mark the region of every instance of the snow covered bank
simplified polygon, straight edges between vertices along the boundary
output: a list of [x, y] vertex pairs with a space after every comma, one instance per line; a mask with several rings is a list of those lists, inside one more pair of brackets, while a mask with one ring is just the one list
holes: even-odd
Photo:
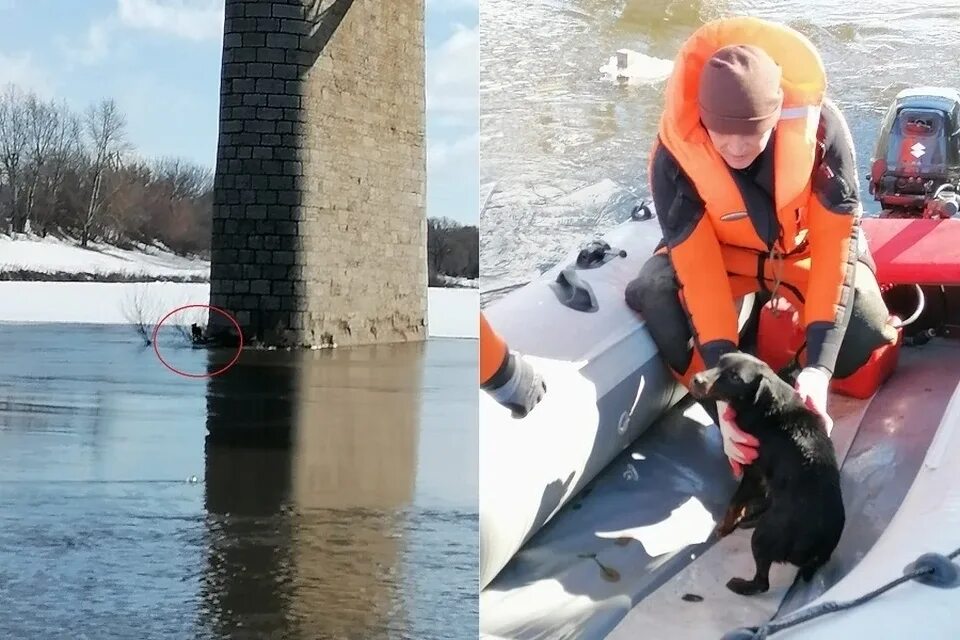
[[0, 234], [0, 271], [25, 271], [50, 274], [64, 273], [73, 274], [90, 274], [103, 277], [113, 276], [196, 279], [209, 277], [209, 262], [199, 258], [186, 258], [155, 246], [141, 245], [134, 249], [128, 250], [105, 244], [91, 242], [88, 248], [81, 248], [73, 242], [48, 236], [44, 238], [19, 234], [14, 237]]
[[[127, 324], [139, 315], [152, 322], [178, 307], [189, 304], [207, 304], [209, 284], [205, 282], [46, 282], [42, 277], [29, 281], [0, 281], [0, 322], [35, 322]], [[141, 245], [132, 251], [94, 242], [85, 250], [74, 243], [49, 236], [43, 239], [25, 235], [9, 236], [0, 234], [0, 272], [25, 271], [37, 274], [71, 275], [86, 274], [120, 280], [131, 277], [148, 278], [205, 279], [209, 278], [209, 262], [198, 258], [185, 258], [158, 247]], [[428, 324], [431, 337], [478, 337], [479, 296], [476, 281], [448, 278], [448, 283], [462, 288], [430, 288], [428, 299]], [[187, 312], [170, 319], [186, 323], [193, 320]], [[142, 307], [142, 314], [133, 313], [136, 306]]]
[[[184, 257], [157, 246], [139, 245], [133, 249], [123, 249], [107, 244], [91, 242], [86, 249], [79, 247], [76, 242], [52, 237], [43, 238], [22, 234], [12, 236], [0, 234], [0, 273], [17, 273], [16, 280], [44, 281], [48, 280], [113, 282], [163, 280], [172, 280], [190, 282], [205, 282], [209, 280], [210, 262], [198, 257]], [[478, 280], [439, 275], [442, 284], [449, 287], [478, 288]]]
[[[5, 282], [0, 282], [0, 322], [46, 322], [69, 323], [122, 324], [131, 322], [126, 313], [138, 298], [143, 301], [147, 317], [161, 317], [174, 308], [188, 304], [206, 304], [209, 299], [209, 285], [205, 283], [156, 282], [146, 283], [50, 282]], [[478, 338], [478, 324], [479, 292], [475, 289], [431, 288], [428, 292], [428, 313], [429, 333], [431, 337]], [[187, 314], [177, 314], [178, 321], [188, 322]]]
[[472, 288], [479, 288], [479, 279], [471, 279], [463, 277], [457, 277], [440, 274], [437, 278], [439, 279], [442, 285], [447, 287]]
[[[205, 283], [156, 282], [146, 283], [56, 282], [38, 282], [0, 281], [0, 322], [38, 322], [112, 324], [127, 324], [132, 322], [125, 313], [139, 296], [144, 302], [144, 316], [149, 320], [159, 319], [169, 311], [186, 304], [207, 303], [209, 286]], [[172, 320], [184, 320], [175, 316]]]
[[428, 328], [430, 337], [444, 337], [479, 338], [479, 289], [437, 288], [429, 288], [428, 293]]

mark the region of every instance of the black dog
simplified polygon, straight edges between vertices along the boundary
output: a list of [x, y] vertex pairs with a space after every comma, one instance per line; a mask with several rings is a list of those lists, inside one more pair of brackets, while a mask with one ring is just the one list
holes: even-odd
[[734, 411], [737, 427], [759, 439], [758, 457], [751, 465], [744, 465], [743, 478], [718, 529], [721, 536], [728, 534], [745, 518], [757, 518], [751, 544], [757, 572], [752, 580], [733, 578], [726, 585], [741, 596], [766, 592], [769, 587], [769, 570], [773, 562], [793, 564], [799, 568], [800, 575], [806, 582], [829, 559], [838, 543], [845, 524], [845, 514], [839, 483], [839, 470], [833, 447], [820, 416], [805, 405], [793, 388], [761, 360], [742, 352], [723, 355], [716, 367], [694, 376], [690, 391], [697, 399], [726, 401]]

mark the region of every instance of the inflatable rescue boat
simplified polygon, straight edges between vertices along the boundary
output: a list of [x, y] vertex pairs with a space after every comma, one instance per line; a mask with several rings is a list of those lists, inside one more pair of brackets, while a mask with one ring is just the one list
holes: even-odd
[[[725, 588], [730, 577], [752, 575], [751, 530], [740, 529], [719, 540], [713, 532], [736, 485], [723, 451], [718, 428], [667, 371], [638, 314], [625, 306], [624, 291], [661, 239], [655, 212], [645, 205], [602, 238], [572, 252], [542, 276], [485, 307], [483, 312], [512, 348], [525, 355], [546, 379], [547, 395], [526, 418], [518, 419], [480, 392], [480, 637], [519, 640], [574, 638], [592, 639], [783, 638], [901, 637], [960, 638], [960, 583], [953, 557], [960, 556], [960, 340], [960, 188], [960, 93], [926, 86], [899, 93], [884, 119], [868, 181], [881, 212], [862, 224], [889, 310], [902, 320], [900, 342], [882, 350], [851, 378], [833, 383], [829, 405], [847, 515], [843, 537], [831, 560], [806, 584], [789, 565], [774, 565], [769, 592], [745, 598]], [[769, 358], [789, 357], [799, 330], [792, 315], [760, 308], [758, 346]], [[743, 327], [756, 306], [744, 298], [739, 321]]]

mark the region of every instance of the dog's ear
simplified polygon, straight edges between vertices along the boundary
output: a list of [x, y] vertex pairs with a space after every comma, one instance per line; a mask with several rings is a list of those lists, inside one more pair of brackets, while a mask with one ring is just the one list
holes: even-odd
[[768, 405], [774, 400], [775, 390], [773, 383], [768, 376], [760, 375], [754, 399], [755, 404], [759, 406], [764, 406]]
[[754, 401], [756, 405], [764, 407], [769, 407], [773, 405], [785, 405], [789, 403], [789, 398], [794, 391], [791, 385], [783, 380], [777, 375], [771, 372], [771, 375], [761, 375], [758, 383], [755, 395]]

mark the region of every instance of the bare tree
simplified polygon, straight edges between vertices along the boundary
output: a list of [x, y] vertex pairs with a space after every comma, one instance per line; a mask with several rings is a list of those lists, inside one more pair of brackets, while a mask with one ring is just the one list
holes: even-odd
[[[213, 173], [210, 169], [179, 158], [168, 158], [159, 159], [154, 165], [154, 171], [158, 192], [158, 198], [164, 203], [156, 202], [160, 209], [154, 217], [155, 223], [162, 223], [155, 236], [161, 239], [169, 246], [190, 244], [189, 238], [200, 236], [205, 240], [209, 237], [210, 222], [211, 218], [206, 215], [206, 210], [212, 212], [210, 203], [205, 202], [207, 195], [213, 192]], [[204, 212], [202, 216], [197, 215], [197, 208]]]
[[51, 157], [56, 141], [58, 112], [53, 106], [41, 102], [34, 93], [27, 96], [25, 112], [28, 137], [28, 154], [29, 166], [27, 186], [27, 198], [25, 208], [19, 225], [15, 223], [14, 230], [21, 233], [26, 229], [27, 223], [31, 222], [41, 175]]
[[84, 126], [90, 143], [91, 181], [89, 202], [81, 233], [81, 246], [87, 246], [92, 226], [100, 212], [102, 179], [107, 169], [118, 169], [122, 164], [123, 155], [128, 149], [126, 141], [126, 120], [114, 100], [107, 99], [95, 106], [91, 106], [87, 111]]
[[145, 347], [152, 344], [153, 331], [161, 318], [155, 305], [150, 302], [146, 285], [137, 285], [133, 292], [129, 294], [122, 306], [124, 316], [144, 342]]
[[479, 232], [477, 226], [465, 226], [449, 218], [432, 218], [428, 220], [427, 239], [428, 270], [431, 286], [443, 286], [446, 282], [446, 276], [476, 279], [479, 275]]
[[51, 230], [79, 238], [84, 246], [98, 237], [117, 244], [160, 242], [179, 254], [207, 254], [212, 227], [213, 193], [213, 170], [180, 158], [146, 159], [133, 155], [125, 139], [125, 120], [115, 103], [106, 99], [78, 115], [63, 102], [46, 102], [10, 84], [0, 94], [0, 231], [33, 231], [45, 236]]
[[120, 246], [128, 244], [132, 241], [148, 243], [153, 240], [152, 217], [156, 198], [152, 173], [149, 167], [144, 163], [133, 161], [121, 169], [105, 173], [101, 189], [104, 194], [104, 234], [107, 241]]
[[54, 120], [55, 124], [51, 153], [52, 159], [46, 175], [45, 191], [46, 195], [40, 227], [42, 235], [46, 235], [48, 222], [55, 217], [55, 211], [59, 203], [64, 181], [65, 174], [69, 169], [78, 165], [82, 152], [82, 137], [80, 120], [69, 108], [64, 102], [51, 107], [55, 114]]
[[[125, 300], [122, 306], [124, 316], [147, 347], [153, 343], [153, 334], [163, 315], [162, 310], [152, 298], [147, 284], [139, 284]], [[198, 307], [189, 307], [189, 302], [183, 301], [176, 307], [182, 309], [163, 324], [179, 336], [184, 345], [198, 345], [204, 342], [195, 338], [194, 329], [202, 334], [206, 327], [206, 312]]]
[[445, 258], [452, 248], [446, 240], [449, 230], [456, 228], [457, 223], [447, 217], [442, 218], [432, 218], [428, 219], [427, 239], [427, 245], [428, 265], [431, 272], [437, 274], [441, 273], [442, 265]]
[[21, 174], [26, 155], [28, 134], [26, 122], [24, 93], [15, 85], [8, 84], [0, 96], [0, 170], [2, 170], [9, 199], [8, 228], [13, 231], [23, 231], [17, 228], [22, 178]]
[[209, 168], [200, 166], [180, 158], [163, 157], [154, 164], [154, 172], [158, 180], [165, 182], [171, 187], [170, 199], [174, 200], [195, 199], [201, 197], [204, 192], [212, 188], [213, 176], [212, 172]]

